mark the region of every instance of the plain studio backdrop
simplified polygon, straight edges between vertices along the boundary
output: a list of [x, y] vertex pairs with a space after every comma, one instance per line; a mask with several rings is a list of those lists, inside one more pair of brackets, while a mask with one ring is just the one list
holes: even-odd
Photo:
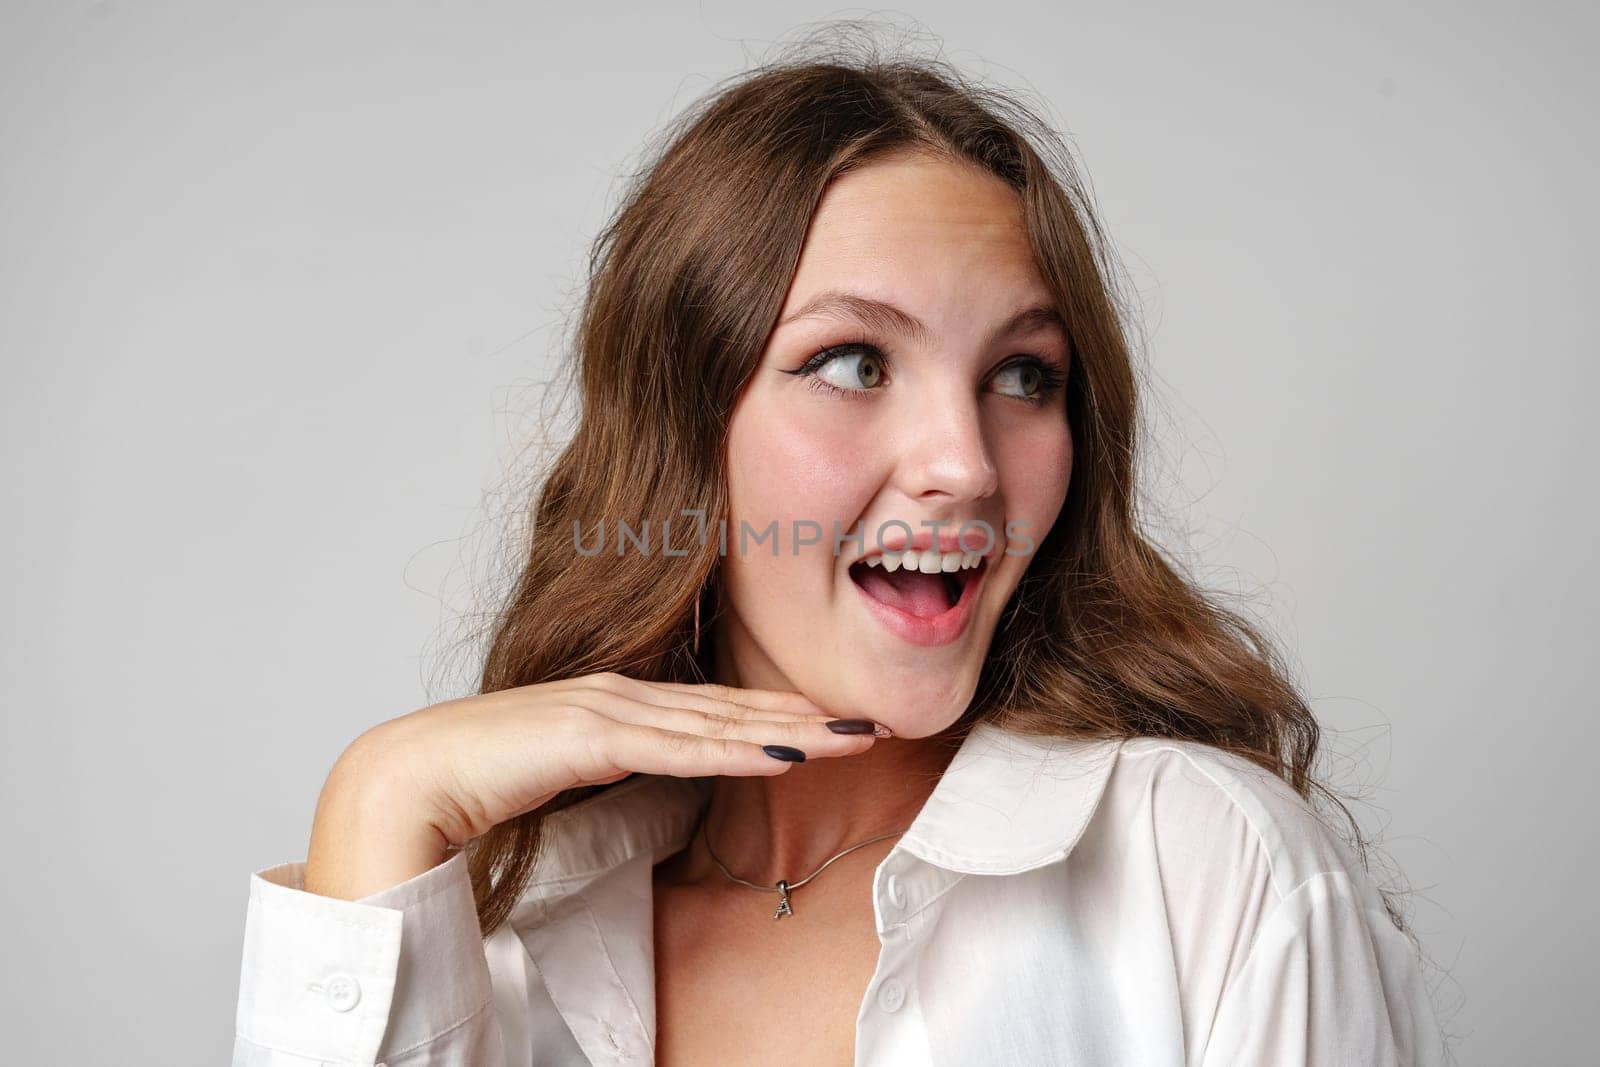
[[8, 1063], [220, 1064], [231, 1040], [249, 872], [304, 855], [317, 790], [342, 747], [373, 723], [470, 690], [473, 622], [507, 497], [581, 286], [584, 253], [648, 138], [706, 89], [817, 19], [865, 16], [912, 28], [964, 69], [1038, 101], [1071, 138], [1136, 295], [1156, 441], [1149, 492], [1173, 516], [1168, 547], [1282, 634], [1303, 688], [1329, 727], [1327, 768], [1413, 889], [1409, 906], [1463, 1063], [1556, 1063], [1579, 1057], [1596, 990], [1592, 805], [1595, 430], [1596, 152], [1592, 5], [1281, 5], [925, 3], [879, 12], [797, 3], [384, 4], [9, 3], [0, 24], [0, 409], [6, 484], [4, 670], [4, 1061]]

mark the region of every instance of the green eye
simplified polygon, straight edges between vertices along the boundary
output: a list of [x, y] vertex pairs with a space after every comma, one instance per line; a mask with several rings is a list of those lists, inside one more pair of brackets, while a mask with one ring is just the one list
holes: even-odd
[[1030, 363], [1015, 363], [999, 370], [994, 379], [1000, 386], [999, 391], [1007, 394], [1024, 398], [1034, 398], [1043, 387], [1043, 376], [1038, 365]]
[[829, 357], [814, 373], [825, 382], [837, 388], [852, 391], [859, 391], [876, 387], [882, 378], [883, 371], [879, 357], [870, 351], [857, 351], [847, 350]]
[[1010, 363], [999, 369], [992, 378], [996, 392], [1025, 401], [1036, 406], [1042, 406], [1061, 389], [1065, 382], [1065, 373], [1060, 369], [1033, 356]]

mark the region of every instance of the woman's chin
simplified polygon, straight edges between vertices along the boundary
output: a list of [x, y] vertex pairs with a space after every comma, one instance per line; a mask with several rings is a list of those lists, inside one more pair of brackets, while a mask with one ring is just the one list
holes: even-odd
[[[825, 705], [841, 717], [859, 717], [871, 719], [889, 727], [897, 738], [911, 739], [931, 736], [949, 727], [966, 710], [975, 687], [968, 679], [952, 677], [949, 672], [912, 678], [885, 676], [868, 668], [860, 676], [865, 685], [850, 685], [838, 703]], [[849, 706], [848, 713], [836, 709]]]

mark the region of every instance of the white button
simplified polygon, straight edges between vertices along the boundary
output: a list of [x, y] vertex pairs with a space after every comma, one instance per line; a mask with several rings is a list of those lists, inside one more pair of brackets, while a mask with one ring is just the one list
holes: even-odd
[[903, 899], [897, 875], [891, 874], [887, 877], [885, 885], [888, 897], [890, 901], [895, 907], [899, 907], [903, 905]]
[[328, 1004], [336, 1011], [348, 1012], [359, 1002], [361, 994], [359, 984], [355, 978], [344, 974], [339, 974], [332, 977], [326, 985], [325, 993]]
[[895, 979], [888, 979], [881, 986], [878, 998], [879, 1005], [886, 1012], [895, 1012], [903, 1005], [905, 997], [905, 989], [903, 983]]

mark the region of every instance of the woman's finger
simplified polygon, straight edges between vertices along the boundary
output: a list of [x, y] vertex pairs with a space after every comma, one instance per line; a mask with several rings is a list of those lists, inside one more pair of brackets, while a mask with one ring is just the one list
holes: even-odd
[[722, 708], [733, 710], [732, 715], [698, 708], [648, 703], [599, 688], [569, 693], [568, 700], [596, 713], [619, 722], [720, 739], [736, 739], [760, 745], [780, 744], [799, 749], [808, 756], [839, 756], [856, 754], [870, 747], [875, 738], [872, 734], [839, 734], [827, 728], [826, 720], [816, 717], [789, 719], [762, 718], [751, 714], [751, 710], [717, 701]]

